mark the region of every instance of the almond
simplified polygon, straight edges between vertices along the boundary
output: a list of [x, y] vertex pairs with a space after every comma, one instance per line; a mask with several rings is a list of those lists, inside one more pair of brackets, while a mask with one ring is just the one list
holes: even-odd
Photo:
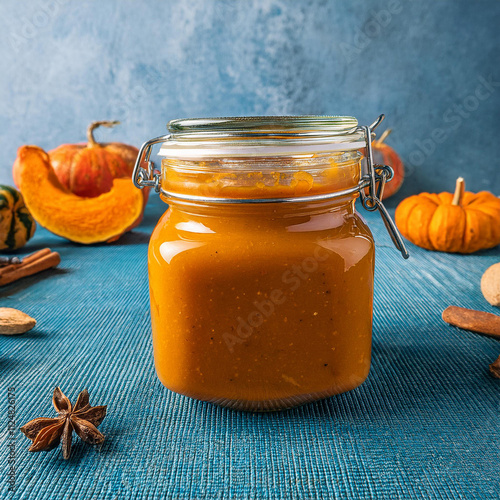
[[36, 320], [19, 310], [12, 308], [4, 308], [0, 308], [0, 334], [9, 335], [22, 334], [32, 329], [36, 324]]
[[481, 290], [486, 300], [493, 306], [500, 307], [500, 263], [496, 263], [488, 268], [484, 273], [481, 280]]

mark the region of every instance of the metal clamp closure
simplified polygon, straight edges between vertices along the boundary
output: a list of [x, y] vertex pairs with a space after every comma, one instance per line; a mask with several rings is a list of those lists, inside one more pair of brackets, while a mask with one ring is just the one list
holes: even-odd
[[[170, 135], [165, 135], [150, 140], [144, 143], [140, 148], [133, 171], [132, 179], [135, 186], [141, 189], [145, 187], [154, 187], [155, 192], [159, 193], [161, 189], [161, 171], [155, 168], [155, 164], [150, 159], [152, 148], [155, 144], [162, 143], [169, 139]], [[147, 168], [141, 166], [146, 162]]]
[[409, 253], [405, 245], [402, 237], [397, 227], [382, 202], [385, 183], [393, 178], [394, 172], [390, 166], [373, 164], [372, 137], [373, 130], [384, 120], [384, 115], [380, 115], [377, 120], [369, 127], [365, 125], [359, 128], [364, 131], [366, 146], [366, 153], [367, 173], [363, 176], [361, 180], [367, 187], [366, 189], [360, 188], [361, 202], [364, 208], [369, 211], [379, 210], [381, 216], [388, 232], [394, 244], [401, 254], [405, 259], [409, 258]]

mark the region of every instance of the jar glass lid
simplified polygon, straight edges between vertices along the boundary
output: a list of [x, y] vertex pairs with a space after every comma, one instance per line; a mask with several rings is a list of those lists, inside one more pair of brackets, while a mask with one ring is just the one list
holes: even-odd
[[245, 117], [200, 118], [173, 120], [168, 123], [169, 137], [162, 145], [159, 155], [174, 158], [233, 157], [306, 154], [316, 154], [324, 152], [356, 150], [365, 146], [364, 132], [358, 125], [357, 118], [346, 116], [267, 116]]

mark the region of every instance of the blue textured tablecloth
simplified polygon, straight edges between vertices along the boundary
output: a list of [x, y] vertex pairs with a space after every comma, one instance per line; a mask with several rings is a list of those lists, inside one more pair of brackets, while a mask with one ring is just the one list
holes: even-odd
[[[281, 413], [255, 414], [234, 411], [181, 397], [164, 388], [155, 375], [151, 346], [147, 273], [147, 243], [153, 227], [165, 207], [155, 196], [148, 207], [144, 224], [116, 244], [87, 247], [71, 244], [39, 228], [25, 252], [48, 246], [61, 253], [61, 268], [0, 288], [0, 306], [19, 308], [37, 319], [37, 328], [23, 336], [0, 336], [1, 416], [0, 498], [58, 499], [253, 498], [435, 498], [500, 499], [500, 382], [489, 375], [488, 366], [500, 353], [500, 342], [450, 327], [441, 320], [441, 312], [447, 305], [454, 304], [495, 312], [481, 296], [479, 280], [486, 267], [500, 260], [499, 248], [467, 257], [428, 252], [410, 245], [411, 259], [404, 262], [394, 249], [378, 214], [365, 214], [377, 241], [376, 287], [372, 370], [368, 382], [350, 393]], [[101, 447], [85, 445], [75, 438], [71, 460], [63, 461], [60, 450], [36, 454], [27, 452], [30, 443], [18, 430], [11, 435], [14, 405], [16, 429], [35, 416], [55, 416], [50, 397], [56, 384], [73, 400], [85, 386], [89, 389], [92, 404], [108, 404], [108, 415], [100, 428], [107, 438]], [[15, 478], [15, 492], [7, 490]]]

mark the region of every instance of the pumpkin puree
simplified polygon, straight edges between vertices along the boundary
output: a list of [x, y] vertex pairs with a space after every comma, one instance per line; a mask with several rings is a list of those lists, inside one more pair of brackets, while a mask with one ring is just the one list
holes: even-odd
[[[195, 398], [247, 410], [269, 410], [286, 408], [353, 389], [366, 379], [370, 367], [373, 287], [374, 247], [371, 233], [354, 209], [354, 194], [340, 199], [310, 202], [224, 204], [210, 203], [185, 203], [169, 200], [170, 207], [160, 220], [151, 238], [149, 250], [149, 275], [154, 353], [157, 373], [164, 385], [177, 392]], [[332, 165], [320, 171], [275, 171], [199, 174], [163, 171], [163, 189], [179, 193], [201, 193], [230, 198], [265, 198], [301, 196], [346, 188], [358, 184], [359, 162]]]

